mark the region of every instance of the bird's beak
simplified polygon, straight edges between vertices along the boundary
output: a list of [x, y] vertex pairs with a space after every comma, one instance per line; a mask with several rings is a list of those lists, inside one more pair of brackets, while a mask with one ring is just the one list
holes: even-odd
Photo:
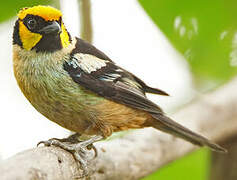
[[53, 21], [52, 20], [51, 24], [48, 25], [44, 27], [40, 30], [39, 31], [40, 33], [45, 34], [57, 34], [61, 33], [61, 28], [59, 24], [57, 23], [59, 22]]

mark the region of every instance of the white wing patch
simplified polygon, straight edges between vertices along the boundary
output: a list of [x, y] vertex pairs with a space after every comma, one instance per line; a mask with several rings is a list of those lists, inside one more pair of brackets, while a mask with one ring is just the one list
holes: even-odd
[[113, 81], [118, 78], [122, 76], [120, 74], [110, 73], [112, 74], [107, 73], [103, 75], [98, 79], [105, 81]]
[[109, 62], [110, 61], [103, 60], [92, 55], [86, 54], [78, 53], [74, 55], [73, 58], [74, 58], [78, 61], [74, 61], [75, 65], [79, 66], [83, 71], [89, 74], [92, 72], [96, 71], [102, 68], [103, 67], [105, 67], [107, 62]]

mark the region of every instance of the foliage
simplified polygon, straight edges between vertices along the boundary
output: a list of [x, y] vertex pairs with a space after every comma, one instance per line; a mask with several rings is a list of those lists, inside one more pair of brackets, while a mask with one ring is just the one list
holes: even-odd
[[15, 16], [22, 7], [29, 7], [35, 5], [44, 4], [48, 4], [53, 1], [51, 0], [39, 0], [35, 1], [29, 0], [11, 0], [7, 1], [2, 1], [0, 7], [0, 22], [2, 22], [10, 18]]
[[162, 180], [207, 180], [208, 178], [208, 174], [210, 158], [210, 153], [207, 149], [197, 150], [196, 152], [186, 156], [181, 159], [175, 161], [175, 162], [168, 165], [162, 168], [157, 172], [143, 179], [144, 180], [155, 180], [153, 179]]
[[235, 8], [237, 5], [237, 1], [231, 0], [226, 1], [220, 0], [215, 1], [209, 0], [189, 1], [191, 0], [138, 0], [148, 14], [159, 28], [161, 29], [174, 46], [187, 60], [194, 75], [194, 78], [199, 86], [203, 87], [208, 82], [216, 85], [223, 83], [228, 80], [237, 73], [237, 30], [236, 32], [237, 25], [236, 20], [237, 12]]

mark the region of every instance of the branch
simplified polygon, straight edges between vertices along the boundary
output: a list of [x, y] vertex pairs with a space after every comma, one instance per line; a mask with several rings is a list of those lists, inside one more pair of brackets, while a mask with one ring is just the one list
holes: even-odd
[[237, 172], [236, 170], [237, 166], [236, 161], [237, 163], [237, 136], [233, 136], [233, 137], [224, 142], [224, 146], [228, 149], [228, 153], [226, 156], [222, 156], [219, 154], [215, 152], [212, 153], [211, 158], [210, 179], [211, 180], [236, 180], [237, 178]]
[[79, 9], [81, 25], [81, 33], [80, 37], [85, 40], [89, 42], [92, 42], [93, 34], [92, 28], [91, 13], [91, 4], [90, 0], [79, 0]]
[[[91, 167], [95, 173], [91, 175], [91, 179], [103, 180], [108, 179], [118, 180], [123, 179], [138, 179], [147, 175], [155, 171], [162, 166], [186, 154], [194, 149], [192, 145], [183, 141], [157, 131], [151, 128], [134, 131], [118, 139], [96, 143], [96, 146], [99, 152], [97, 159], [92, 162]], [[237, 127], [237, 78], [230, 83], [216, 91], [201, 98], [192, 104], [189, 105], [174, 115], [172, 118], [195, 131], [200, 133], [216, 141], [223, 142], [237, 134]], [[0, 166], [0, 180], [18, 179], [20, 180], [37, 179], [48, 179], [52, 180], [65, 179], [72, 179], [82, 173], [78, 169], [74, 160], [71, 154], [57, 147], [39, 147], [19, 153], [11, 158], [6, 160]]]

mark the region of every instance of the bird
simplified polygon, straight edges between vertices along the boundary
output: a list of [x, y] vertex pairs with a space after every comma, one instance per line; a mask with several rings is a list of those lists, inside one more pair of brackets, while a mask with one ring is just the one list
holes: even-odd
[[[15, 78], [22, 92], [35, 109], [42, 114], [48, 119], [69, 130], [75, 133], [67, 138], [61, 139], [54, 138], [40, 142], [47, 146], [53, 145], [60, 147], [72, 153], [76, 159], [80, 162], [82, 170], [88, 171], [88, 158], [83, 153], [93, 147], [93, 143], [107, 138], [114, 132], [125, 131], [123, 130], [151, 127], [183, 139], [195, 145], [202, 146], [206, 146], [215, 151], [220, 152], [226, 152], [226, 149], [198, 134], [179, 124], [167, 116], [160, 107], [148, 99], [146, 94], [151, 93], [159, 95], [168, 96], [166, 92], [157, 88], [153, 88], [149, 86], [142, 80], [133, 74], [118, 65], [104, 53], [91, 44], [77, 37], [72, 37], [63, 23], [62, 15], [61, 11], [53, 7], [39, 5], [37, 6], [23, 8], [19, 11], [17, 19], [14, 26], [13, 37], [13, 65]], [[86, 137], [84, 140], [76, 140], [79, 136]]]

